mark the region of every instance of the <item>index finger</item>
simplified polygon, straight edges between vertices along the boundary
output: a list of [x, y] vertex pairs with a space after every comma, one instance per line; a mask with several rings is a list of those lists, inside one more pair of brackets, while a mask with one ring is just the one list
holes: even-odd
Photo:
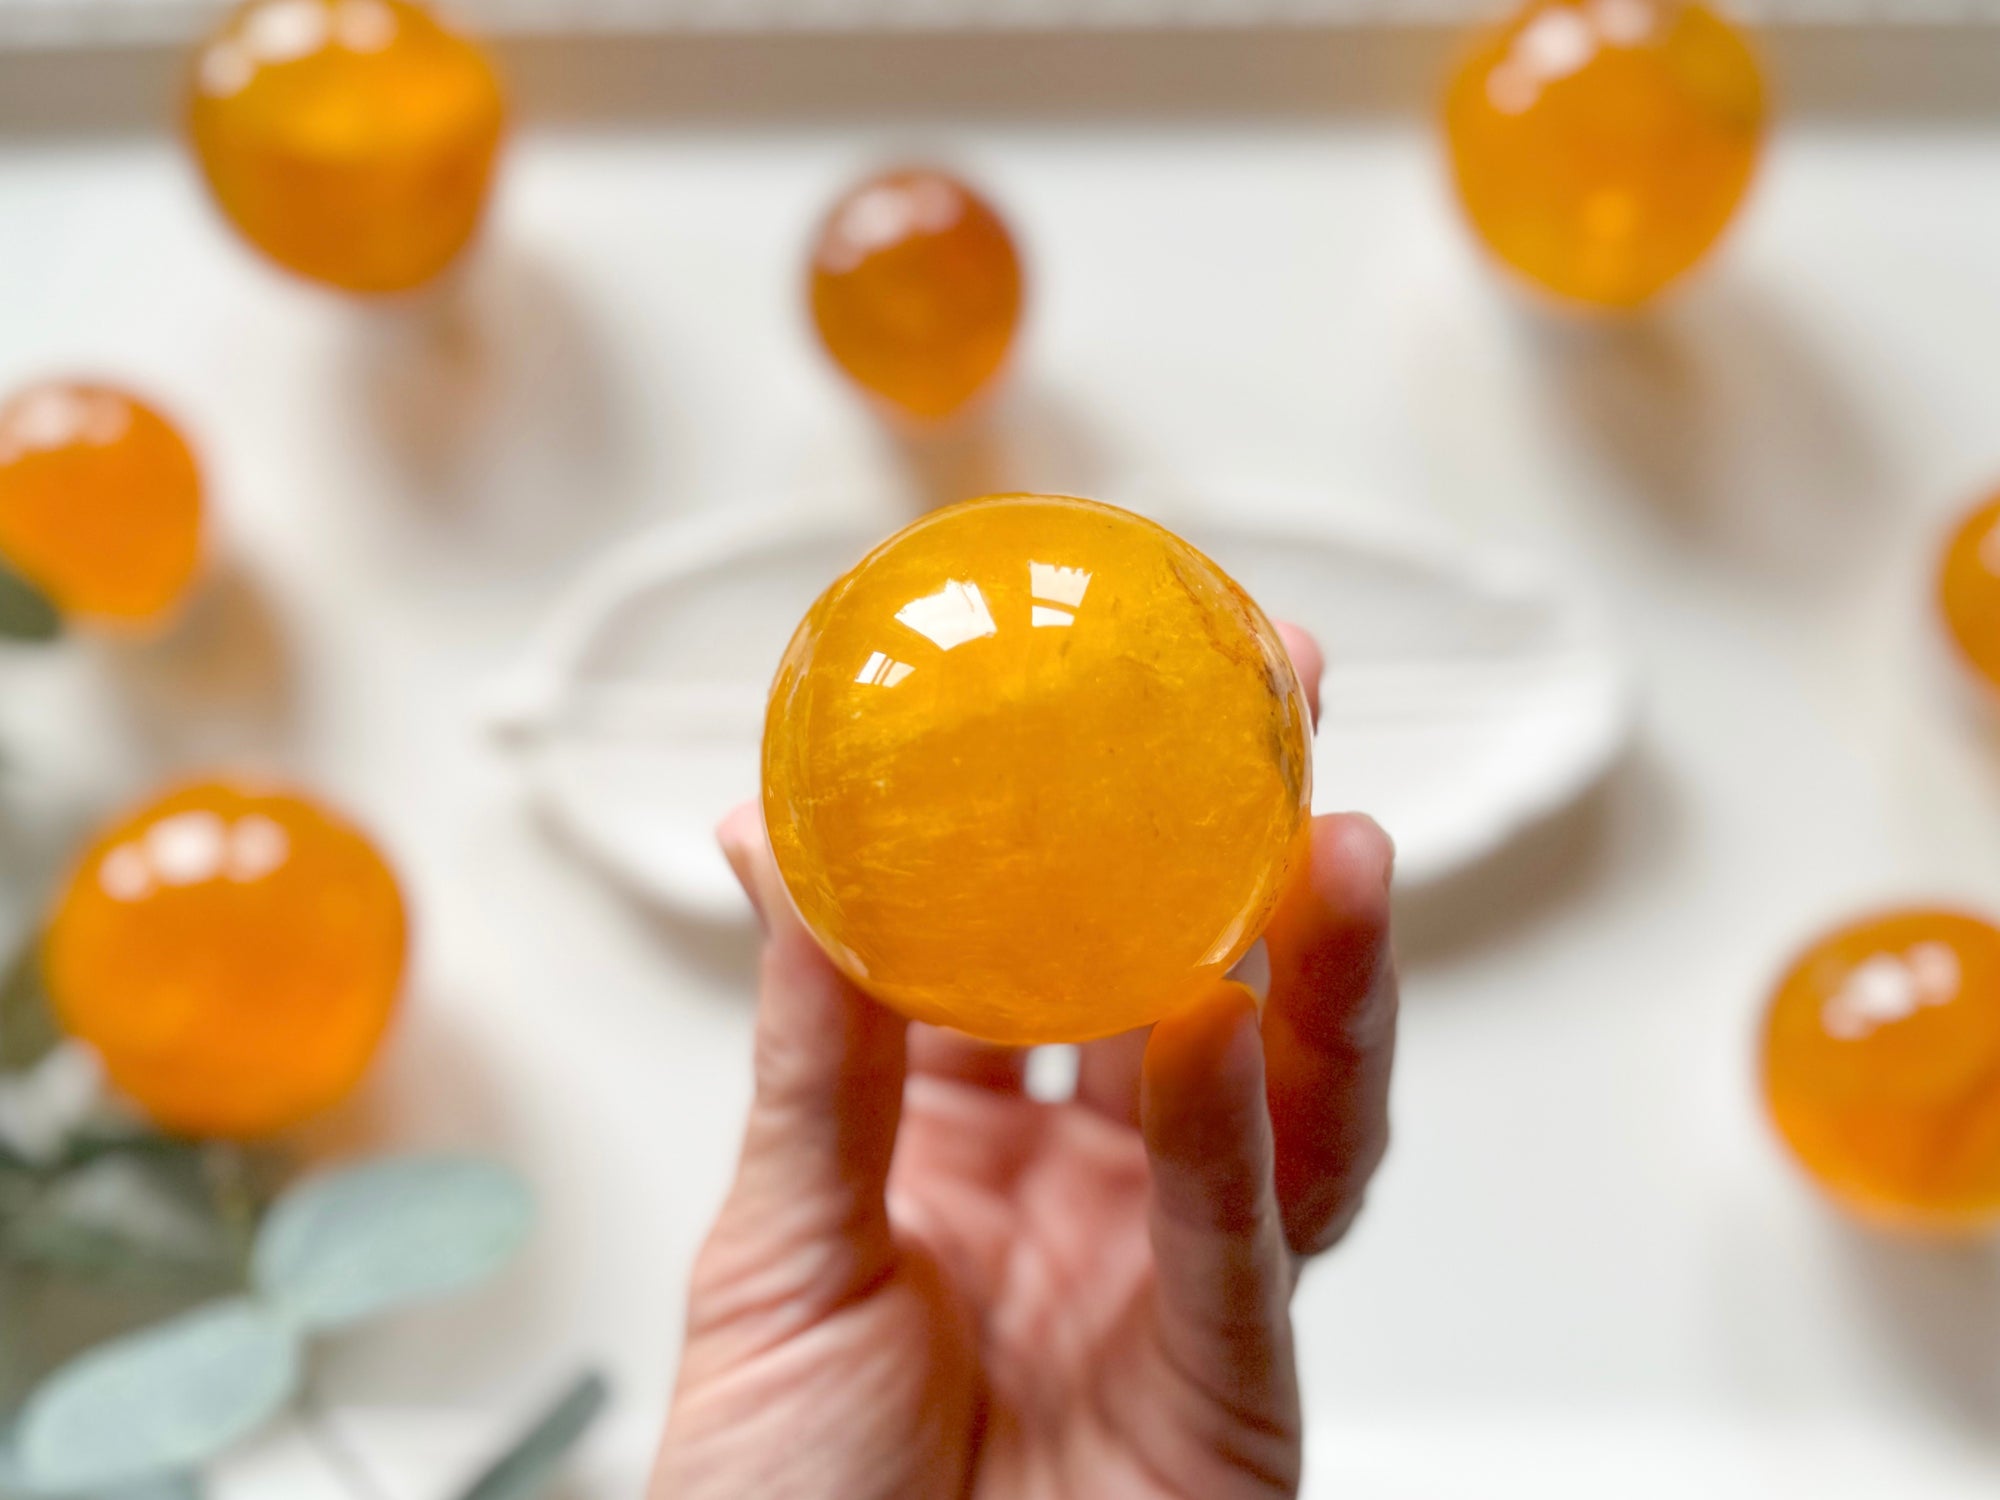
[[1311, 827], [1309, 858], [1289, 889], [1265, 934], [1273, 973], [1263, 1024], [1268, 1092], [1276, 1145], [1276, 1182], [1289, 1244], [1302, 1256], [1324, 1250], [1341, 1237], [1357, 1215], [1366, 1186], [1388, 1145], [1388, 1086], [1393, 1058], [1398, 995], [1389, 935], [1389, 894], [1394, 848], [1379, 825], [1358, 813], [1318, 817]]
[[1320, 709], [1320, 692], [1324, 669], [1323, 654], [1315, 638], [1304, 628], [1289, 622], [1279, 621], [1276, 628], [1288, 652], [1306, 695], [1312, 720], [1317, 725]]

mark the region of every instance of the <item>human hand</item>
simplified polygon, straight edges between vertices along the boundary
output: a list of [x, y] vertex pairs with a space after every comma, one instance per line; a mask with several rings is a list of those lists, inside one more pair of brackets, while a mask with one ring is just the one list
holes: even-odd
[[[826, 960], [793, 911], [753, 806], [726, 818], [718, 835], [765, 928], [752, 1103], [736, 1179], [693, 1272], [682, 1367], [651, 1489], [652, 1500], [1240, 1500], [1297, 1493], [1302, 1436], [1288, 1305], [1300, 1266], [1347, 1231], [1384, 1149], [1397, 997], [1387, 935], [1391, 845], [1374, 822], [1350, 814], [1315, 819], [1309, 855], [1266, 931], [1272, 982], [1261, 1020], [1249, 994], [1233, 983], [1149, 1029], [1085, 1045], [1073, 1101], [1041, 1104], [1023, 1094], [1023, 1054], [901, 1019], [853, 988]], [[1317, 708], [1320, 653], [1308, 637], [1287, 628], [1286, 639]]]

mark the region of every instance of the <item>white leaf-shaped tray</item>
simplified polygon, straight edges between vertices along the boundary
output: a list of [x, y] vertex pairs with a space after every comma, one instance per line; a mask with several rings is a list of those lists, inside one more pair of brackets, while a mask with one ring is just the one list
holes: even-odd
[[[1327, 654], [1315, 764], [1315, 809], [1365, 809], [1397, 840], [1399, 881], [1426, 884], [1466, 867], [1589, 787], [1617, 755], [1633, 721], [1629, 675], [1594, 606], [1552, 568], [1515, 553], [1477, 553], [1421, 527], [1331, 515], [1309, 526], [1286, 526], [1141, 503], [1216, 559], [1274, 616], [1311, 629]], [[719, 922], [741, 918], [745, 908], [711, 835], [721, 813], [756, 792], [765, 691], [794, 626], [822, 589], [899, 524], [876, 509], [838, 500], [805, 509], [752, 510], [668, 525], [622, 547], [583, 577], [550, 619], [493, 707], [493, 723], [519, 757], [534, 798], [565, 834], [608, 869], [683, 913]]]

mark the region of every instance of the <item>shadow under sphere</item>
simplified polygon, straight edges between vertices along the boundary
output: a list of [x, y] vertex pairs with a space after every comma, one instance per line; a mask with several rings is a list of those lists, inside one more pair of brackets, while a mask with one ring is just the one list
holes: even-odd
[[1814, 593], [1837, 588], [1879, 551], [1886, 523], [1884, 460], [1860, 403], [1779, 298], [1742, 281], [1718, 278], [1631, 320], [1573, 321], [1524, 310], [1520, 332], [1552, 416], [1609, 481], [1607, 489], [1635, 499], [1673, 542], [1790, 592]]

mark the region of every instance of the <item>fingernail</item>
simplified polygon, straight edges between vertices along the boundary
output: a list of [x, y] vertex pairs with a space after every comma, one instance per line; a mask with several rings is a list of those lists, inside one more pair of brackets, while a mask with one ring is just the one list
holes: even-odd
[[1364, 823], [1374, 836], [1380, 839], [1381, 844], [1386, 853], [1382, 863], [1382, 887], [1385, 892], [1389, 890], [1393, 882], [1397, 853], [1395, 840], [1379, 822], [1369, 814], [1353, 811], [1340, 816], [1355, 823]]

